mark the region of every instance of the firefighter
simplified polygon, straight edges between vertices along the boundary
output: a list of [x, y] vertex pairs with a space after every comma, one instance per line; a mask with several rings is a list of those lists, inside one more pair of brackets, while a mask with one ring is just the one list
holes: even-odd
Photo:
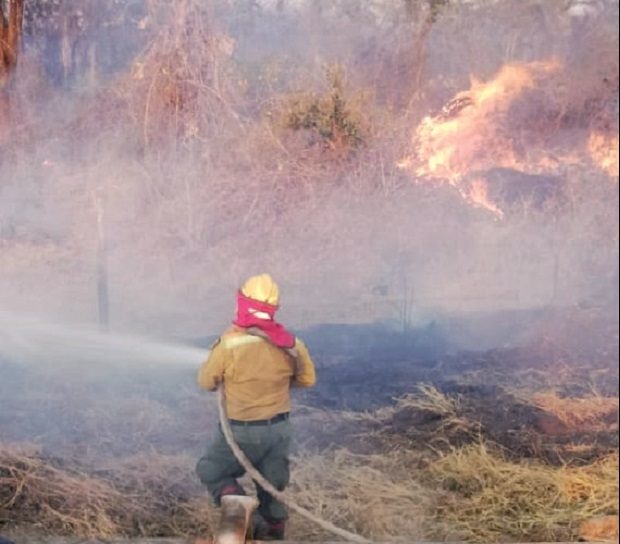
[[[291, 425], [289, 420], [291, 387], [312, 387], [315, 383], [315, 368], [305, 344], [274, 319], [279, 303], [279, 288], [269, 274], [262, 274], [248, 279], [237, 294], [237, 314], [232, 326], [213, 345], [208, 358], [199, 369], [198, 382], [200, 387], [214, 392], [223, 383], [226, 402], [227, 414], [235, 440], [252, 463], [277, 490], [284, 490], [289, 481], [289, 454], [291, 442]], [[246, 472], [231, 452], [220, 428], [204, 455], [198, 462], [196, 470], [201, 482], [206, 485], [218, 507], [223, 495], [244, 495], [244, 490], [236, 480]], [[285, 506], [256, 484], [259, 507], [253, 522], [255, 539], [283, 540], [285, 525], [288, 515]]]

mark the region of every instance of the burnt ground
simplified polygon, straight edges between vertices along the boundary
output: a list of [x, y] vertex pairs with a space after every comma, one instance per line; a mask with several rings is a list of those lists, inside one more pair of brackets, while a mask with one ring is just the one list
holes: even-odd
[[[315, 445], [322, 448], [345, 439], [347, 446], [367, 454], [395, 441], [419, 447], [422, 443], [435, 448], [459, 446], [476, 440], [485, 439], [502, 447], [510, 458], [542, 458], [554, 464], [572, 463], [586, 463], [618, 448], [618, 414], [610, 414], [603, 428], [569, 427], [555, 416], [538, 408], [510, 391], [516, 387], [528, 387], [531, 381], [537, 381], [542, 391], [546, 389], [543, 376], [555, 377], [554, 370], [521, 366], [519, 376], [515, 366], [523, 356], [521, 350], [494, 350], [483, 354], [463, 353], [439, 362], [412, 362], [349, 361], [321, 370], [321, 382], [315, 389], [302, 394], [304, 404], [336, 411], [369, 412], [394, 405], [394, 411], [388, 417], [329, 425], [320, 424], [318, 429], [310, 435], [318, 437]], [[558, 389], [566, 396], [579, 397], [591, 383], [591, 374], [601, 376], [601, 382], [597, 390], [603, 396], [618, 397], [617, 367], [611, 370], [607, 365], [573, 368], [572, 384]], [[396, 399], [415, 391], [419, 384], [430, 384], [443, 394], [457, 402], [455, 413], [441, 414], [436, 411], [407, 406], [396, 407]]]
[[[581, 312], [573, 324], [564, 317], [560, 328], [545, 315], [544, 342], [537, 338], [520, 346], [468, 351], [454, 348], [445, 329], [433, 322], [422, 328], [404, 332], [381, 325], [325, 325], [303, 332], [317, 365], [318, 384], [312, 389], [295, 392], [296, 414], [302, 431], [299, 436], [300, 446], [321, 449], [342, 445], [365, 452], [378, 451], [395, 445], [451, 447], [482, 439], [492, 441], [514, 457], [541, 457], [553, 463], [587, 462], [618, 447], [618, 413], [612, 414], [597, 426], [568, 426], [555, 416], [533, 405], [524, 394], [553, 391], [560, 397], [618, 397], [618, 362], [617, 322], [606, 318], [594, 320]], [[195, 389], [193, 371], [163, 370], [158, 373], [111, 375], [104, 380], [71, 382], [71, 377], [34, 376], [27, 366], [0, 361], [0, 436], [7, 441], [43, 441], [52, 453], [60, 445], [73, 447], [77, 455], [95, 441], [119, 453], [134, 453], [150, 446], [161, 451], [198, 451], [203, 447], [204, 431], [214, 418], [206, 409], [207, 396]], [[454, 408], [444, 413], [396, 400], [415, 393], [421, 384], [430, 385], [454, 403]], [[504, 329], [514, 328], [514, 318]], [[583, 334], [585, 322], [592, 326]], [[346, 411], [351, 417], [340, 417]]]
[[[554, 465], [587, 465], [618, 451], [618, 412], [609, 412], [594, 424], [570, 425], [531, 403], [531, 393], [551, 391], [560, 398], [590, 398], [594, 395], [618, 402], [617, 322], [597, 322], [584, 341], [582, 319], [575, 326], [544, 329], [544, 342], [535, 337], [517, 347], [471, 350], [455, 349], [444, 329], [436, 325], [405, 332], [378, 326], [324, 326], [304, 333], [317, 367], [318, 382], [315, 388], [294, 392], [294, 420], [297, 453], [329, 459], [333, 450], [345, 448], [351, 456], [369, 454], [368, 458], [407, 459], [407, 470], [426, 471], [437, 458], [437, 453], [482, 441], [512, 460], [532, 459]], [[68, 507], [77, 520], [85, 520], [81, 498], [73, 505], [64, 488], [77, 485], [74, 480], [121, 491], [123, 495], [140, 497], [144, 519], [140, 526], [126, 525], [127, 534], [172, 536], [182, 529], [191, 532], [209, 529], [204, 514], [204, 492], [192, 470], [218, 422], [214, 396], [197, 390], [193, 368], [142, 371], [134, 368], [121, 372], [67, 375], [57, 369], [37, 367], [0, 360], [0, 458], [4, 451], [4, 469], [0, 466], [0, 478], [19, 473], [33, 481], [15, 504], [11, 489], [21, 489], [19, 481], [3, 490], [6, 501], [0, 505], [0, 530], [32, 531], [41, 525], [41, 503], [50, 500], [64, 513]], [[54, 516], [46, 518], [47, 532], [66, 534], [85, 532], [81, 525], [57, 525]], [[124, 507], [117, 512], [115, 499], [106, 507], [123, 525]]]
[[[588, 462], [618, 448], [618, 413], [610, 413], [595, 426], [587, 424], [569, 426], [556, 416], [533, 405], [523, 394], [553, 391], [559, 398], [618, 397], [618, 364], [617, 324], [612, 320], [597, 321], [587, 333], [575, 334], [575, 329], [583, 331], [582, 315], [576, 323], [566, 322], [546, 329], [544, 341], [538, 339], [520, 347], [450, 352], [450, 346], [438, 327], [407, 334], [393, 332], [368, 345], [369, 332], [358, 329], [337, 331], [346, 336], [338, 359], [319, 349], [318, 364], [319, 382], [315, 388], [301, 393], [301, 404], [331, 411], [372, 412], [392, 406], [390, 416], [358, 418], [353, 425], [349, 422], [326, 424], [322, 421], [308, 434], [319, 438], [305, 442], [320, 447], [342, 442], [363, 452], [371, 452], [396, 442], [418, 446], [425, 443], [434, 448], [452, 447], [484, 438], [503, 448], [508, 456], [518, 458], [537, 457], [555, 464]], [[429, 384], [457, 403], [454, 413], [446, 414], [397, 403], [397, 399], [415, 391], [420, 384]], [[336, 340], [332, 338], [331, 351]]]

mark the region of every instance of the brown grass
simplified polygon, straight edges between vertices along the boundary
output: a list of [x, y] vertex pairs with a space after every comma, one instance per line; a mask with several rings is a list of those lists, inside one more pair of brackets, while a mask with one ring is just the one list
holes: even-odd
[[397, 399], [396, 409], [411, 408], [431, 412], [446, 417], [455, 417], [459, 409], [459, 399], [445, 394], [438, 389], [435, 385], [423, 383], [416, 387], [417, 391], [411, 394], [405, 395]]
[[531, 400], [532, 404], [555, 416], [566, 425], [571, 428], [605, 429], [610, 430], [618, 428], [618, 419], [619, 399], [615, 397], [590, 396], [585, 398], [561, 397], [556, 393], [552, 392], [542, 392], [534, 395]]
[[[382, 445], [381, 454], [355, 454], [344, 448], [314, 454], [302, 453], [293, 459], [293, 478], [290, 490], [296, 502], [337, 525], [370, 538], [407, 541], [428, 538], [493, 541], [505, 538], [528, 540], [563, 540], [576, 538], [581, 524], [595, 517], [618, 514], [618, 452], [585, 466], [550, 466], [540, 461], [510, 460], [498, 449], [482, 441], [442, 453], [430, 448], [435, 435], [418, 444], [401, 442], [382, 430], [394, 412], [394, 407], [354, 418], [352, 413], [344, 414], [344, 427], [338, 413], [311, 410], [302, 417], [317, 418], [322, 426], [338, 425], [341, 442], [360, 439], [361, 423], [370, 423], [373, 435], [365, 438]], [[32, 446], [0, 446], [0, 519], [12, 519], [13, 526], [25, 530], [35, 527], [46, 534], [94, 536], [180, 536], [208, 535], [215, 523], [216, 512], [192, 471], [196, 459], [185, 454], [164, 455], [153, 450], [116, 459], [109, 455], [89, 457], [89, 466], [69, 458], [54, 460]], [[417, 407], [442, 413], [447, 419], [458, 418], [459, 398], [445, 395], [433, 386], [421, 385], [417, 393], [397, 402], [401, 409]], [[306, 520], [292, 515], [289, 536], [293, 538], [329, 538]], [[245, 481], [247, 491], [252, 483]]]
[[[420, 458], [416, 452], [403, 450], [383, 455], [355, 455], [343, 448], [331, 453], [319, 455], [305, 455], [295, 459], [294, 472], [293, 495], [298, 502], [317, 514], [336, 524], [370, 538], [394, 540], [400, 538], [406, 542], [423, 537], [428, 531], [428, 512], [435, 494], [418, 481], [416, 467]], [[292, 535], [303, 537], [328, 537], [304, 520], [295, 517], [292, 521]]]
[[586, 541], [594, 542], [601, 541], [618, 541], [619, 531], [619, 520], [617, 515], [609, 515], [607, 516], [600, 516], [587, 520], [580, 525], [579, 532], [580, 538]]
[[[127, 510], [128, 499], [107, 482], [90, 476], [75, 469], [68, 469], [46, 462], [34, 448], [14, 448], [3, 446], [0, 450], [0, 512], [19, 512], [20, 521], [38, 525], [51, 533], [67, 534], [111, 536], [123, 532], [123, 526], [130, 522], [126, 518], [126, 512], [135, 511], [135, 507]], [[10, 519], [16, 519], [14, 514], [5, 516]]]
[[44, 534], [60, 535], [64, 534], [88, 537], [174, 535], [188, 535], [207, 534], [213, 524], [213, 510], [204, 492], [196, 482], [193, 472], [194, 460], [183, 455], [165, 456], [154, 453], [102, 464], [95, 469], [83, 467], [71, 460], [49, 459], [33, 446], [5, 446], [0, 447], [0, 518], [11, 520], [14, 526], [32, 527]]
[[576, 539], [579, 523], [595, 516], [618, 513], [618, 456], [616, 452], [590, 465], [581, 467], [552, 467], [541, 463], [524, 460], [517, 462], [508, 461], [500, 452], [492, 451], [488, 444], [480, 443], [460, 448], [442, 456], [429, 467], [428, 480], [452, 493], [451, 498], [437, 507], [436, 516], [454, 529], [454, 536], [468, 540], [493, 541], [508, 537], [555, 541]]
[[444, 393], [431, 384], [423, 383], [416, 387], [417, 391], [412, 394], [405, 395], [396, 399], [395, 411], [400, 411], [410, 409], [436, 414], [441, 417], [441, 423], [437, 429], [436, 434], [447, 439], [456, 433], [474, 434], [479, 430], [479, 426], [462, 413], [461, 400], [459, 396], [454, 396]]

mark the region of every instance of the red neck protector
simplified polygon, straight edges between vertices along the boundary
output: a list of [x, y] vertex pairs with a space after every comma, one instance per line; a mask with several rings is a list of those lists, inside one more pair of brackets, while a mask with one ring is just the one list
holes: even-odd
[[[236, 325], [243, 328], [257, 328], [265, 334], [273, 344], [281, 348], [292, 348], [295, 344], [295, 336], [291, 333], [282, 325], [275, 321], [274, 318], [278, 306], [255, 300], [245, 296], [240, 290], [237, 294], [237, 312], [236, 319], [232, 322]], [[254, 314], [257, 312], [261, 312], [268, 315], [269, 319], [261, 319]]]

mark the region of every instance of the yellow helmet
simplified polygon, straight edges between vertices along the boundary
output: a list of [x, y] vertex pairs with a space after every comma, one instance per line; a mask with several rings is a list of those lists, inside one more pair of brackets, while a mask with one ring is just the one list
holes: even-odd
[[259, 275], [253, 276], [246, 281], [241, 289], [243, 295], [252, 299], [270, 304], [270, 305], [277, 306], [279, 302], [279, 290], [278, 286], [269, 274], [264, 273]]

